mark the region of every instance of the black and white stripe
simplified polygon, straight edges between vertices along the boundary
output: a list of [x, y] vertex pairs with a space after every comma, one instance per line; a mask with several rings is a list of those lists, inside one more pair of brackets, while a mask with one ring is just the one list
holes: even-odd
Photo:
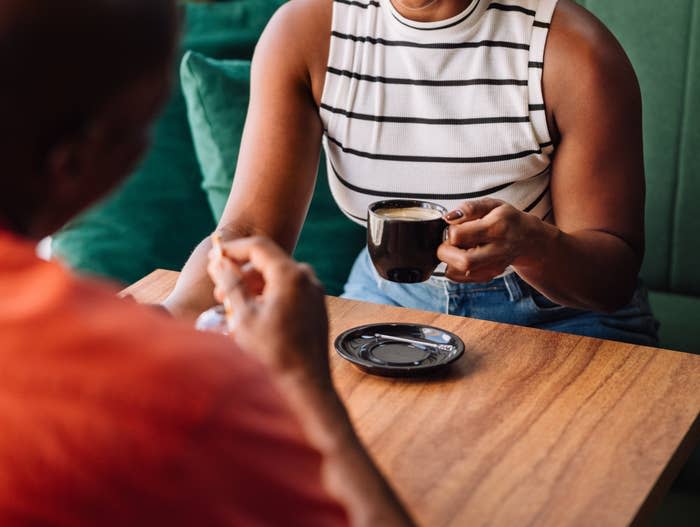
[[338, 4], [365, 9], [372, 7], [381, 7], [380, 3], [374, 0], [367, 2], [358, 1], [352, 0], [333, 0]]
[[520, 13], [533, 17], [536, 15], [536, 11], [517, 4], [504, 4], [495, 2], [491, 2], [488, 8], [490, 10], [496, 9], [497, 10], [509, 12]]
[[485, 40], [474, 42], [440, 42], [422, 43], [413, 41], [401, 40], [389, 40], [382, 38], [376, 38], [369, 36], [352, 35], [336, 31], [332, 31], [331, 36], [335, 38], [374, 45], [383, 46], [404, 47], [424, 49], [440, 49], [444, 50], [453, 49], [470, 49], [486, 47], [489, 48], [499, 48], [499, 47], [524, 51], [529, 51], [530, 44], [506, 41]]
[[552, 146], [551, 142], [537, 145], [537, 148], [497, 154], [465, 157], [456, 156], [397, 154], [377, 152], [365, 151], [345, 146], [337, 139], [331, 136], [326, 133], [326, 139], [342, 151], [343, 153], [374, 160], [391, 161], [407, 163], [426, 163], [457, 164], [461, 165], [468, 164], [494, 163], [524, 158], [537, 154], [542, 154], [544, 149]]
[[352, 112], [337, 108], [321, 103], [320, 108], [325, 111], [344, 116], [350, 119], [355, 119], [376, 122], [390, 123], [413, 124], [447, 125], [452, 126], [462, 126], [488, 124], [519, 123], [527, 123], [531, 121], [529, 115], [521, 116], [485, 117], [459, 118], [428, 118], [403, 116], [374, 115]]
[[393, 84], [417, 86], [451, 87], [468, 86], [528, 86], [528, 79], [507, 79], [485, 78], [459, 79], [428, 79], [388, 77], [376, 75], [372, 75], [346, 70], [339, 69], [329, 66], [326, 71], [332, 75], [341, 76], [361, 81], [385, 84]]
[[547, 126], [546, 108], [541, 87], [546, 39], [550, 22], [557, 0], [474, 0], [465, 11], [446, 21], [426, 24], [403, 18], [388, 0], [335, 0], [331, 43], [325, 85], [320, 108], [331, 191], [342, 210], [355, 221], [364, 222], [367, 204], [382, 199], [398, 198], [431, 200], [451, 209], [464, 201], [489, 196], [507, 201], [522, 210], [543, 217], [550, 213], [549, 172], [553, 147]]

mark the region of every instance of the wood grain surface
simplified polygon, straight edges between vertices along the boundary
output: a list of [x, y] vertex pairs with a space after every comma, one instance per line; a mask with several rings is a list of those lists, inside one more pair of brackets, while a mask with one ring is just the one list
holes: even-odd
[[175, 286], [179, 273], [173, 271], [161, 270], [157, 270], [124, 290], [119, 295], [123, 297], [128, 296], [132, 296], [137, 302], [147, 304], [156, 304], [164, 301]]
[[[432, 313], [329, 298], [332, 365], [335, 383], [364, 442], [420, 523], [426, 526], [620, 526], [643, 523], [664, 493], [700, 433], [700, 356]], [[466, 353], [445, 377], [416, 381], [394, 380], [368, 376], [337, 356], [332, 347], [334, 336], [353, 326], [381, 321], [423, 323], [441, 327], [459, 335], [465, 341]], [[141, 302], [155, 303], [163, 299], [173, 286], [178, 274], [160, 270], [126, 290]]]

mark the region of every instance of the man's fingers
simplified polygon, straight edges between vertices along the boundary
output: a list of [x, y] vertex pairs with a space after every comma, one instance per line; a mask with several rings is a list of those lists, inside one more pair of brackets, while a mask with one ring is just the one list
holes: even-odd
[[[249, 262], [241, 265], [234, 261], [226, 254], [222, 244], [220, 252], [217, 248], [213, 248], [208, 254], [210, 263], [215, 262], [220, 258], [231, 261], [237, 268], [239, 274], [243, 280], [251, 296], [260, 295], [263, 291], [265, 282], [263, 277], [260, 272], [253, 268], [253, 267]], [[217, 295], [215, 290], [215, 298], [220, 301], [222, 300]], [[213, 280], [215, 278], [210, 271]]]
[[[299, 264], [290, 257], [278, 246], [269, 239], [257, 237], [232, 241], [224, 244], [224, 254], [238, 262], [246, 262], [242, 268], [246, 271], [244, 277], [257, 277], [264, 287], [266, 299], [274, 302], [291, 294], [293, 295], [312, 286], [322, 291], [322, 287], [311, 267], [305, 264]], [[257, 289], [262, 290], [259, 284]]]
[[251, 295], [257, 296], [263, 293], [265, 285], [265, 280], [260, 272], [246, 264], [242, 267], [243, 279], [246, 286]]
[[257, 267], [259, 266], [264, 267], [270, 262], [276, 261], [280, 259], [290, 259], [286, 252], [268, 238], [260, 236], [241, 238], [221, 243], [225, 255], [241, 262], [250, 262]]
[[503, 205], [503, 201], [491, 198], [485, 198], [472, 201], [464, 202], [457, 208], [447, 213], [443, 218], [452, 225], [457, 225], [466, 222], [482, 218], [499, 206]]
[[223, 243], [224, 255], [242, 264], [247, 263], [262, 275], [266, 285], [277, 284], [283, 280], [285, 272], [290, 267], [296, 264], [285, 251], [269, 239], [261, 237], [251, 237]]
[[[250, 327], [253, 322], [252, 318], [256, 312], [256, 307], [255, 303], [246, 303], [248, 302], [238, 303], [232, 300], [231, 300], [226, 313], [226, 320], [229, 333], [235, 338], [237, 332], [240, 327]], [[245, 350], [245, 345], [241, 347]]]
[[246, 286], [244, 275], [239, 267], [233, 262], [227, 258], [223, 257], [214, 257], [210, 262], [208, 269], [209, 273], [215, 284], [214, 294], [217, 300], [223, 303], [228, 299], [231, 302], [238, 304], [243, 304], [247, 302], [252, 295]]

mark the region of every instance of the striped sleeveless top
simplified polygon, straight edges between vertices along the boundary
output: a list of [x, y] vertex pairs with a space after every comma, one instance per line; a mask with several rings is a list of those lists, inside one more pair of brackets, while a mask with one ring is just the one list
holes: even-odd
[[320, 108], [330, 187], [339, 208], [353, 220], [365, 225], [367, 206], [377, 200], [397, 198], [430, 200], [452, 210], [464, 201], [488, 196], [506, 201], [519, 209], [545, 218], [552, 209], [549, 193], [550, 166], [553, 147], [547, 124], [542, 89], [544, 52], [549, 26], [557, 0], [473, 0], [466, 10], [451, 19], [428, 23], [415, 22], [400, 15], [389, 0], [335, 0], [328, 65]]

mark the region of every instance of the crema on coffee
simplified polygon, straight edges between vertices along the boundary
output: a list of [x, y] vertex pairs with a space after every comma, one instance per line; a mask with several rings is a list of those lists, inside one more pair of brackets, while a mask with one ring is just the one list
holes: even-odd
[[420, 207], [405, 207], [401, 208], [382, 208], [372, 211], [377, 215], [389, 219], [398, 219], [410, 221], [427, 221], [436, 219], [441, 217], [442, 215], [441, 211], [430, 208]]

